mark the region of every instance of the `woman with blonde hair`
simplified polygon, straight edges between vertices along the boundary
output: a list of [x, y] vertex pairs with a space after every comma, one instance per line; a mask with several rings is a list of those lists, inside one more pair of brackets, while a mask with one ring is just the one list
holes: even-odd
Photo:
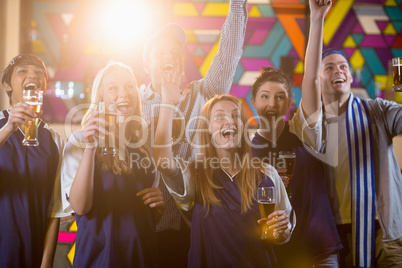
[[[199, 154], [193, 162], [187, 163], [181, 159], [173, 158], [171, 144], [172, 123], [174, 112], [174, 107], [184, 98], [188, 91], [181, 92], [178, 86], [180, 78], [166, 73], [163, 80], [162, 93], [163, 104], [160, 108], [160, 113], [155, 138], [154, 159], [163, 175], [169, 191], [183, 210], [193, 209], [193, 213], [191, 233], [191, 243], [188, 262], [188, 267], [276, 267], [276, 261], [271, 247], [272, 243], [284, 243], [290, 238], [292, 225], [289, 221], [289, 215], [292, 209], [286, 194], [285, 188], [278, 174], [273, 167], [253, 158], [244, 126], [247, 122], [247, 117], [239, 101], [234, 97], [227, 95], [216, 96], [206, 103], [198, 120], [198, 126], [196, 130], [199, 135]], [[258, 186], [275, 186], [277, 202], [276, 210], [266, 218], [261, 219], [256, 198], [256, 191]], [[267, 224], [269, 228], [274, 230], [275, 240], [260, 240], [261, 230], [258, 224]]]
[[[159, 266], [156, 239], [154, 230], [156, 210], [163, 209], [164, 204], [161, 192], [158, 188], [152, 188], [154, 180], [154, 174], [151, 169], [132, 163], [129, 159], [150, 159], [146, 149], [141, 144], [142, 133], [141, 122], [141, 107], [136, 80], [130, 68], [122, 63], [114, 63], [107, 66], [97, 74], [93, 86], [91, 105], [82, 121], [83, 129], [75, 132], [68, 139], [64, 153], [62, 172], [64, 210], [69, 211], [73, 210], [76, 214], [78, 231], [76, 241], [76, 248], [73, 267], [154, 267]], [[108, 124], [98, 109], [99, 102], [104, 102], [105, 107], [114, 106], [116, 111], [118, 128], [123, 134], [116, 140], [118, 155], [105, 155], [99, 145], [108, 133]]]

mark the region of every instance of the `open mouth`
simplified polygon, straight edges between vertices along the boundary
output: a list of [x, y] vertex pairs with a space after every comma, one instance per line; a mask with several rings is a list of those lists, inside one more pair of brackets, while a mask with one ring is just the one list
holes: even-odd
[[233, 129], [227, 129], [223, 131], [222, 134], [222, 135], [224, 138], [229, 137], [234, 137], [237, 133], [237, 131]]
[[38, 87], [38, 85], [34, 83], [30, 83], [26, 84], [23, 88], [26, 90], [36, 90]]
[[339, 78], [334, 80], [331, 82], [334, 84], [340, 84], [345, 82], [345, 79]]
[[128, 112], [129, 110], [129, 103], [127, 102], [122, 102], [117, 104], [117, 109], [119, 112], [124, 114]]
[[165, 64], [162, 68], [163, 71], [173, 71], [174, 69], [174, 65], [172, 64]]
[[274, 117], [278, 114], [276, 112], [270, 111], [271, 112], [267, 112], [266, 115], [268, 117]]

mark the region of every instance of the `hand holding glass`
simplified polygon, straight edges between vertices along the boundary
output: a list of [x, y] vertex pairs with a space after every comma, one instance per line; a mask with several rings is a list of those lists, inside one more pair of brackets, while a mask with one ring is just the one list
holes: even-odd
[[[266, 218], [275, 211], [276, 201], [275, 188], [273, 187], [258, 187], [257, 190], [257, 200], [259, 204], [260, 214], [261, 214], [261, 218]], [[264, 223], [262, 228], [262, 232], [261, 239], [273, 239], [275, 238], [273, 232], [273, 230], [270, 230], [268, 226]]]
[[[23, 101], [33, 107], [32, 111], [33, 111], [39, 115], [43, 102], [43, 91], [35, 87], [28, 86], [23, 91]], [[27, 146], [39, 146], [38, 135], [38, 130], [39, 118], [37, 118], [33, 121], [31, 121], [31, 124], [24, 127], [24, 132], [25, 136], [23, 142], [22, 140], [22, 145]]]

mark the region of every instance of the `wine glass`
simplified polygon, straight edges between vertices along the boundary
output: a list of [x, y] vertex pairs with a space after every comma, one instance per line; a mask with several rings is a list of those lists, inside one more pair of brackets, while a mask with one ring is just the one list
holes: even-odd
[[[261, 217], [262, 218], [266, 218], [275, 211], [276, 201], [275, 191], [275, 187], [258, 187], [257, 190], [257, 203], [258, 201]], [[264, 223], [262, 228], [262, 232], [261, 239], [273, 239], [275, 238], [273, 232], [273, 230], [270, 230], [268, 226]]]

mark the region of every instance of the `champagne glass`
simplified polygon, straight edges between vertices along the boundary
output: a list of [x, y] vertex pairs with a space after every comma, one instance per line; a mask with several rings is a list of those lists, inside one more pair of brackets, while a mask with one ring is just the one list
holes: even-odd
[[[258, 201], [261, 217], [262, 218], [268, 218], [269, 215], [275, 211], [276, 201], [275, 188], [273, 187], [258, 187], [257, 190], [257, 203]], [[268, 226], [264, 223], [262, 228], [262, 232], [261, 239], [274, 239], [275, 237], [274, 238], [273, 230], [270, 230]]]
[[101, 138], [99, 146], [103, 149], [101, 149], [101, 154], [105, 156], [108, 155], [112, 156], [116, 156], [117, 154], [116, 137], [117, 139], [117, 126], [116, 122], [117, 118], [117, 107], [115, 103], [110, 104], [108, 105], [107, 106], [105, 102], [100, 102], [99, 105], [100, 116], [104, 116], [104, 118], [107, 123], [106, 129], [108, 133], [103, 141]]
[[[43, 91], [34, 86], [29, 85], [23, 89], [23, 101], [33, 107], [32, 111], [33, 111], [39, 115], [43, 102]], [[31, 124], [24, 127], [24, 134], [25, 136], [23, 142], [22, 140], [22, 145], [27, 146], [39, 146], [38, 135], [38, 130], [39, 118], [36, 118]]]
[[284, 176], [288, 178], [289, 179], [289, 183], [286, 187], [286, 189], [289, 199], [291, 199], [292, 180], [294, 169], [296, 159], [296, 155], [294, 152], [290, 151], [280, 151], [279, 154], [279, 160], [285, 161], [284, 162], [284, 169], [278, 169], [278, 172], [281, 177]]

